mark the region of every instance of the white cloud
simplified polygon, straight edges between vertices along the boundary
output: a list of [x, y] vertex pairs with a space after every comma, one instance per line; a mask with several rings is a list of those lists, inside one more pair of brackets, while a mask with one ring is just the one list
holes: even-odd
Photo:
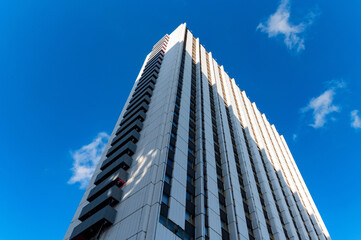
[[310, 124], [313, 128], [318, 128], [323, 127], [326, 123], [328, 119], [335, 120], [335, 118], [328, 118], [328, 114], [329, 115], [334, 112], [338, 112], [340, 111], [340, 107], [333, 104], [333, 100], [336, 93], [336, 90], [340, 88], [344, 88], [346, 85], [344, 81], [330, 81], [327, 85], [331, 87], [319, 96], [311, 99], [308, 105], [305, 107], [301, 109], [301, 112], [305, 113], [309, 111], [312, 111], [314, 123]]
[[313, 123], [309, 125], [315, 128], [323, 127], [324, 126], [326, 122], [326, 118], [330, 113], [339, 111], [339, 107], [332, 104], [333, 98], [336, 92], [332, 89], [326, 91], [322, 94], [316, 98], [312, 98], [308, 105], [300, 111], [305, 112], [312, 110], [313, 112], [314, 123]]
[[73, 166], [71, 170], [74, 173], [68, 182], [70, 184], [80, 183], [80, 189], [86, 188], [88, 184], [100, 159], [105, 146], [109, 138], [108, 134], [104, 132], [100, 132], [97, 136], [92, 142], [87, 145], [82, 146], [81, 148], [71, 153], [73, 160]]
[[294, 49], [298, 52], [305, 49], [303, 33], [307, 26], [311, 25], [316, 14], [312, 12], [309, 13], [306, 20], [296, 25], [292, 24], [289, 20], [290, 16], [290, 11], [289, 0], [282, 0], [275, 13], [270, 16], [267, 21], [258, 25], [257, 28], [263, 32], [268, 33], [268, 38], [275, 37], [280, 35], [284, 38], [284, 42], [289, 49]]
[[293, 134], [292, 137], [293, 141], [296, 141], [298, 136], [297, 134]]
[[351, 112], [351, 126], [356, 129], [360, 129], [361, 127], [361, 119], [359, 115], [358, 116], [359, 111], [358, 110], [354, 110], [352, 111]]
[[326, 87], [331, 88], [329, 89], [345, 88], [347, 85], [345, 81], [341, 80], [333, 80], [329, 81], [325, 83]]

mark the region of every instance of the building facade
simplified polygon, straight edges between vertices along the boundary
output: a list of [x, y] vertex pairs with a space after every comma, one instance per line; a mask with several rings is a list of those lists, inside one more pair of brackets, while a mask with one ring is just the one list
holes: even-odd
[[101, 240], [130, 240], [227, 239], [331, 239], [285, 141], [276, 129], [239, 88], [223, 69], [205, 49], [183, 23], [172, 33], [163, 37], [148, 54], [102, 156], [65, 236], [65, 240], [97, 239]]

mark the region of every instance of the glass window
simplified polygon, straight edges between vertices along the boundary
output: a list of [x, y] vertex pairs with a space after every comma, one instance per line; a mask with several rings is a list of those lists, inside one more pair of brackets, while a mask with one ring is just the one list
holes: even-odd
[[191, 240], [190, 236], [186, 233], [184, 233], [184, 238], [182, 239], [187, 240]]
[[191, 202], [194, 203], [194, 196], [188, 192], [186, 192], [186, 199]]
[[176, 235], [182, 239], [183, 239], [183, 233], [184, 233], [182, 229], [178, 227], [176, 227], [175, 231]]
[[193, 155], [194, 155], [193, 151], [189, 148], [188, 147], [188, 152], [192, 154]]
[[219, 202], [219, 205], [220, 209], [224, 211], [225, 213], [226, 211], [226, 209], [224, 205]]
[[223, 221], [221, 221], [221, 226], [224, 230], [228, 231], [228, 227], [226, 223]]
[[162, 202], [169, 206], [169, 196], [165, 194], [163, 194], [162, 197]]
[[173, 222], [169, 221], [168, 222], [168, 229], [172, 231], [173, 233], [175, 230], [175, 224]]
[[186, 192], [186, 198], [187, 200], [191, 200], [191, 194], [188, 192]]
[[192, 224], [194, 224], [194, 218], [192, 214], [187, 211], [186, 210], [185, 217], [186, 221], [187, 221]]
[[189, 222], [191, 222], [191, 215], [187, 210], [185, 213], [185, 219]]
[[171, 184], [171, 177], [169, 175], [165, 175], [165, 182], [168, 182], [166, 183]]
[[193, 178], [189, 175], [187, 175], [187, 181], [193, 184]]
[[161, 224], [163, 224], [165, 227], [167, 223], [167, 220], [164, 216], [160, 216], [159, 220]]
[[188, 167], [189, 165], [192, 169], [194, 167], [192, 162], [188, 161], [187, 160]]

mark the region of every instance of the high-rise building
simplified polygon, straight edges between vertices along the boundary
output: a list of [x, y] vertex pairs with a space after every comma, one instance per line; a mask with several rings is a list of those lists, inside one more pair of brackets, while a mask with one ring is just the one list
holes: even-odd
[[219, 239], [331, 239], [285, 141], [276, 129], [239, 88], [234, 81], [205, 49], [183, 23], [171, 35], [166, 35], [156, 44], [146, 58], [97, 168], [88, 186], [64, 239], [134, 240]]

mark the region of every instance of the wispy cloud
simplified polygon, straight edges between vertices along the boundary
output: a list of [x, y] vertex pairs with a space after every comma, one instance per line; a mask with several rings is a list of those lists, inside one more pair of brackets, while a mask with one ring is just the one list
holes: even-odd
[[88, 144], [83, 146], [79, 149], [71, 153], [73, 160], [73, 166], [70, 170], [74, 173], [68, 182], [68, 184], [80, 183], [80, 189], [86, 188], [88, 184], [100, 159], [105, 146], [109, 138], [108, 134], [104, 132], [100, 132], [97, 136], [92, 142]]
[[331, 87], [319, 96], [311, 99], [306, 107], [302, 108], [300, 112], [305, 113], [309, 111], [312, 111], [313, 119], [313, 123], [309, 124], [314, 128], [318, 128], [322, 127], [326, 124], [328, 119], [335, 119], [333, 118], [329, 118], [330, 113], [338, 112], [340, 111], [340, 107], [336, 105], [333, 104], [334, 97], [337, 89], [346, 87], [345, 86], [345, 82], [341, 81], [332, 81], [327, 84]]
[[278, 36], [279, 35], [283, 37], [286, 45], [288, 49], [293, 50], [299, 52], [305, 49], [304, 38], [303, 34], [307, 27], [313, 23], [314, 19], [317, 14], [313, 12], [311, 12], [306, 16], [304, 21], [296, 25], [290, 22], [290, 9], [289, 0], [282, 0], [275, 13], [270, 15], [267, 21], [258, 25], [257, 30], [267, 33], [269, 38]]
[[354, 110], [352, 111], [351, 112], [351, 126], [356, 129], [361, 129], [361, 119], [359, 115], [359, 111], [358, 110]]

